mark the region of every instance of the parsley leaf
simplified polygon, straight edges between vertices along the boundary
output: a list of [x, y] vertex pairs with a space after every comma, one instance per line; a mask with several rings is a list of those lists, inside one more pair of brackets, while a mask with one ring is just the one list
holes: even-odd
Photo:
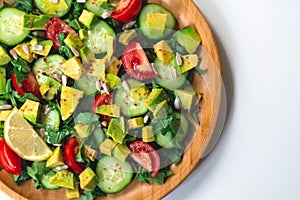
[[63, 129], [58, 131], [48, 130], [47, 129], [44, 133], [45, 139], [48, 144], [57, 144], [61, 143], [62, 140], [68, 136], [74, 134], [75, 132], [73, 128], [67, 127]]
[[100, 12], [111, 11], [112, 11], [116, 10], [116, 6], [113, 6], [112, 4], [105, 2], [104, 2], [100, 5], [99, 10]]
[[64, 33], [60, 33], [59, 35], [58, 33], [58, 38], [60, 46], [59, 51], [59, 53], [65, 55], [70, 58], [74, 57], [73, 56], [73, 54], [70, 48], [69, 47], [65, 45], [64, 41], [65, 35]]

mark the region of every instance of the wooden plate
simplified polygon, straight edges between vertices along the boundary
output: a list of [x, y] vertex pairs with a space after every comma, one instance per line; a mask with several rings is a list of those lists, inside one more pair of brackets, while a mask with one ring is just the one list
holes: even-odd
[[[176, 17], [179, 23], [180, 28], [190, 25], [194, 26], [202, 37], [202, 48], [206, 50], [202, 52], [202, 68], [208, 68], [208, 73], [203, 77], [196, 75], [193, 83], [194, 89], [204, 94], [201, 104], [201, 112], [199, 117], [201, 124], [196, 130], [194, 138], [186, 151], [180, 164], [172, 168], [175, 174], [168, 179], [164, 185], [153, 185], [144, 184], [133, 181], [125, 190], [118, 194], [112, 195], [102, 198], [107, 200], [112, 199], [132, 200], [145, 199], [153, 200], [162, 198], [177, 187], [191, 172], [200, 160], [204, 153], [214, 132], [218, 118], [221, 101], [222, 81], [220, 77], [221, 68], [218, 51], [210, 28], [200, 11], [192, 0], [152, 0], [148, 1], [161, 4], [170, 10]], [[0, 189], [7, 193], [11, 198], [18, 200], [28, 199], [33, 200], [51, 200], [58, 199], [63, 200], [65, 198], [65, 190], [63, 189], [56, 191], [44, 191], [36, 189], [32, 181], [26, 183], [18, 186], [14, 183], [12, 177], [2, 170], [0, 173]]]

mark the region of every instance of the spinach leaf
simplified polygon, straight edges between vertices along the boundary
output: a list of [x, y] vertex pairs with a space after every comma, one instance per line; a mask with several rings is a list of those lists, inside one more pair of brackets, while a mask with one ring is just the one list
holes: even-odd
[[58, 38], [60, 46], [59, 51], [59, 53], [65, 55], [69, 58], [72, 58], [73, 56], [73, 54], [70, 48], [69, 47], [65, 45], [64, 41], [65, 35], [64, 33], [60, 33], [59, 35], [58, 33]]
[[174, 174], [173, 171], [166, 169], [161, 169], [159, 173], [154, 177], [152, 177], [151, 173], [147, 171], [147, 170], [140, 166], [136, 174], [135, 179], [136, 180], [140, 182], [145, 182], [150, 184], [150, 180], [151, 181], [158, 184], [164, 184], [166, 180], [166, 178]]
[[116, 6], [113, 6], [112, 4], [105, 2], [104, 2], [100, 5], [99, 10], [100, 12], [111, 11], [112, 11], [116, 10]]
[[41, 176], [51, 170], [51, 169], [46, 167], [46, 163], [45, 161], [43, 162], [33, 162], [31, 166], [27, 166], [27, 172], [30, 177], [34, 179], [34, 183], [37, 189], [42, 188], [44, 188], [43, 187], [40, 180], [41, 180]]
[[80, 200], [93, 200], [97, 198], [98, 197], [105, 196], [106, 194], [97, 187], [92, 191], [84, 190], [82, 195], [80, 195]]
[[17, 5], [15, 7], [21, 10], [26, 12], [27, 13], [37, 14], [35, 10], [34, 9], [33, 4], [31, 0], [11, 0], [12, 3], [16, 3]]
[[63, 129], [58, 131], [48, 130], [47, 129], [44, 133], [45, 139], [48, 144], [57, 144], [61, 143], [62, 140], [68, 136], [74, 134], [75, 132], [73, 128], [67, 127]]
[[164, 135], [170, 131], [170, 126], [169, 126], [173, 120], [173, 116], [167, 116], [165, 117], [157, 118], [152, 121], [151, 124], [151, 125], [153, 128], [154, 133], [158, 133], [160, 132]]
[[88, 125], [92, 123], [98, 123], [99, 121], [99, 116], [95, 114], [89, 112], [86, 112], [78, 114], [74, 120], [74, 123], [77, 124], [84, 124]]
[[32, 178], [32, 177], [28, 175], [27, 170], [23, 170], [22, 174], [20, 175], [15, 175], [13, 176], [14, 182], [18, 185], [19, 185], [28, 180]]
[[17, 81], [19, 85], [20, 87], [21, 85], [21, 81], [25, 79], [27, 79], [27, 73], [31, 71], [31, 68], [28, 62], [23, 59], [19, 57], [18, 58], [17, 60], [12, 60], [11, 63], [13, 66], [13, 71], [15, 75]]

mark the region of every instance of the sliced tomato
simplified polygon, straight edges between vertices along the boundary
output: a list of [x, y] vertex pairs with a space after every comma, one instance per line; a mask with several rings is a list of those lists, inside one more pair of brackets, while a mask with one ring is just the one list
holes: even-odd
[[70, 138], [69, 139], [66, 144], [64, 150], [64, 154], [65, 160], [67, 164], [75, 173], [79, 174], [84, 171], [85, 167], [86, 169], [86, 164], [81, 162], [76, 161], [76, 157], [79, 151], [80, 144], [78, 138], [75, 136], [74, 136]]
[[25, 93], [31, 93], [37, 97], [37, 98], [42, 99], [42, 96], [40, 92], [38, 83], [33, 73], [31, 72], [30, 71], [27, 75], [27, 79], [22, 80], [21, 82], [21, 86], [20, 87], [17, 81], [16, 77], [14, 73], [12, 73], [12, 82], [13, 86], [18, 93], [21, 97], [24, 96]]
[[120, 0], [116, 6], [116, 10], [113, 11], [111, 15], [111, 17], [117, 21], [122, 22], [127, 22], [133, 20], [139, 13], [142, 7], [142, 0]]
[[59, 44], [58, 35], [62, 33], [65, 33], [65, 37], [70, 34], [76, 35], [76, 32], [63, 21], [56, 17], [53, 17], [46, 25], [46, 35], [47, 39], [48, 39], [53, 41], [53, 46], [57, 49], [59, 49], [60, 45]]
[[131, 150], [131, 157], [138, 163], [151, 173], [152, 177], [154, 177], [158, 174], [160, 167], [160, 158], [158, 154], [154, 148], [149, 144], [138, 140], [133, 142], [129, 145], [129, 149]]
[[127, 74], [134, 79], [139, 80], [145, 80], [150, 79], [156, 76], [156, 74], [153, 69], [153, 68], [148, 59], [140, 43], [136, 42], [131, 42], [128, 46], [122, 55], [122, 60], [123, 66]]
[[[91, 110], [92, 113], [96, 113], [96, 109], [101, 106], [104, 105], [111, 105], [113, 100], [113, 93], [108, 94], [104, 93], [102, 94], [98, 94], [95, 99]], [[111, 122], [111, 117], [103, 115], [100, 115], [100, 119], [101, 121], [105, 121], [109, 124], [110, 120]]]
[[9, 173], [14, 175], [18, 175], [22, 174], [21, 159], [14, 151], [12, 151], [6, 143], [4, 139], [0, 139], [0, 164], [3, 169]]

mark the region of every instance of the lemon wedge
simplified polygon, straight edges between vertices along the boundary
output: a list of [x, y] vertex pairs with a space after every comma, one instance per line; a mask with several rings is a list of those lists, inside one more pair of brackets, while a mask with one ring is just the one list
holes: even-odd
[[48, 146], [33, 128], [23, 117], [17, 108], [14, 108], [8, 116], [5, 122], [4, 127], [4, 137], [6, 142], [11, 149], [22, 158], [29, 161], [41, 161], [46, 159], [53, 153]]

